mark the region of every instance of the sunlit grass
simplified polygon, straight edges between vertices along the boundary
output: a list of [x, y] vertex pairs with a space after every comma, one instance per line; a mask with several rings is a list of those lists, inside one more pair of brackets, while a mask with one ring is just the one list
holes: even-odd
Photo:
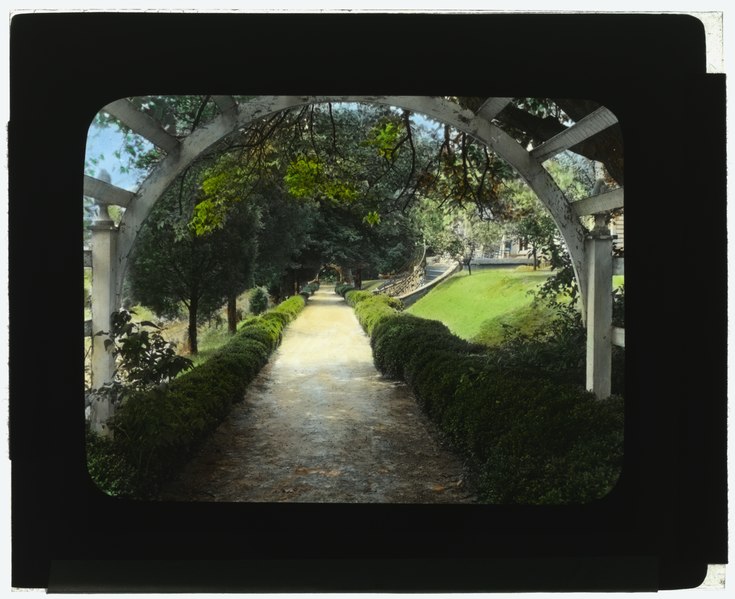
[[482, 322], [476, 335], [469, 340], [489, 346], [499, 345], [507, 339], [507, 331], [511, 330], [529, 336], [547, 327], [549, 322], [556, 316], [553, 311], [548, 305], [541, 303], [529, 303], [497, 316], [486, 320]]
[[198, 344], [199, 351], [196, 355], [188, 357], [193, 361], [195, 366], [207, 361], [216, 351], [230, 340], [232, 336], [229, 332], [226, 323], [218, 326], [214, 324], [209, 325], [205, 325], [199, 329]]
[[407, 309], [409, 313], [426, 318], [439, 320], [445, 323], [453, 333], [465, 339], [474, 339], [479, 335], [495, 340], [502, 329], [501, 322], [509, 323], [513, 320], [510, 315], [519, 310], [518, 318], [527, 321], [527, 326], [533, 326], [533, 322], [548, 318], [548, 313], [538, 310], [532, 311], [529, 307], [533, 299], [528, 292], [537, 289], [552, 273], [548, 271], [534, 271], [499, 269], [474, 270], [472, 276], [463, 270], [439, 285], [424, 297]]

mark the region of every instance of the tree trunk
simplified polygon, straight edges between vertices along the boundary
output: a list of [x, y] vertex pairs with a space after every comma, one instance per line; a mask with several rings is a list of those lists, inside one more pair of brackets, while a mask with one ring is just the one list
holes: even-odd
[[360, 290], [362, 285], [362, 269], [358, 268], [355, 273], [354, 280], [354, 288]]
[[236, 296], [228, 297], [227, 307], [228, 325], [228, 331], [233, 334], [236, 332], [238, 319], [237, 318], [237, 313]]
[[190, 354], [194, 355], [198, 353], [197, 328], [198, 298], [194, 297], [191, 301], [189, 308], [189, 315], [188, 334]]
[[537, 269], [538, 264], [537, 259], [537, 251], [535, 246], [534, 245], [532, 253], [533, 259], [533, 270], [536, 271]]

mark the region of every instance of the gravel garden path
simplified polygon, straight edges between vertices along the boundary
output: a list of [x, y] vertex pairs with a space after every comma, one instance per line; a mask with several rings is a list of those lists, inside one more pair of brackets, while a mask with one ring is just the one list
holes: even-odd
[[464, 481], [461, 461], [439, 443], [435, 430], [420, 410], [405, 384], [383, 378], [374, 368], [369, 340], [359, 325], [351, 308], [328, 286], [315, 293], [297, 319], [288, 326], [282, 344], [249, 388], [243, 402], [235, 405], [232, 412], [186, 468], [160, 495], [161, 500], [199, 501], [385, 503], [472, 503], [475, 497]]

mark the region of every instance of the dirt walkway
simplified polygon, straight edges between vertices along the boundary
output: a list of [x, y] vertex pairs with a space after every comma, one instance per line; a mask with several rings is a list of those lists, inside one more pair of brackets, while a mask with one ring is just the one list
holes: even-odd
[[329, 286], [317, 292], [297, 319], [288, 326], [283, 342], [248, 390], [244, 402], [235, 406], [232, 412], [181, 475], [162, 495], [160, 499], [197, 501], [314, 502], [469, 503], [474, 499], [462, 481], [462, 467], [458, 459], [438, 445], [434, 432], [405, 385], [384, 379], [374, 368], [369, 340], [358, 324], [352, 310]]

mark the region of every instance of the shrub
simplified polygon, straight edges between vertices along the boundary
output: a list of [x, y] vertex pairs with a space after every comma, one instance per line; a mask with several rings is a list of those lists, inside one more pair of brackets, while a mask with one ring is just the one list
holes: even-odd
[[[553, 314], [545, 328], [526, 333], [515, 327], [507, 327], [504, 342], [491, 348], [489, 352], [498, 367], [515, 371], [519, 376], [524, 375], [542, 376], [559, 383], [568, 383], [584, 386], [586, 378], [586, 333], [579, 311], [571, 305], [555, 302], [548, 302], [544, 309], [551, 310]], [[612, 364], [612, 394], [624, 394], [625, 378], [625, 354], [623, 348], [613, 347]]]
[[403, 303], [398, 299], [383, 295], [372, 295], [366, 298], [362, 296], [362, 300], [355, 304], [355, 314], [361, 326], [370, 337], [376, 325], [384, 319], [397, 314], [403, 310]]
[[251, 293], [249, 304], [250, 311], [254, 314], [258, 315], [266, 311], [268, 304], [268, 294], [262, 287], [256, 287]]
[[347, 292], [354, 289], [354, 288], [355, 287], [350, 284], [344, 283], [338, 283], [335, 287], [335, 293], [344, 297]]
[[136, 490], [133, 482], [136, 478], [136, 472], [132, 467], [117, 450], [118, 445], [111, 442], [106, 438], [100, 436], [92, 430], [87, 423], [86, 428], [86, 455], [87, 469], [91, 478], [99, 489], [111, 496], [135, 496]]
[[623, 401], [619, 396], [600, 401], [582, 387], [562, 380], [577, 366], [578, 349], [572, 349], [578, 333], [577, 323], [571, 316], [557, 324], [559, 337], [519, 338], [500, 350], [492, 351], [454, 336], [443, 323], [401, 313], [386, 305], [388, 298], [381, 296], [366, 298], [360, 292], [348, 291], [347, 296], [365, 330], [365, 321], [373, 322], [369, 332], [375, 365], [386, 376], [404, 379], [415, 394], [418, 403], [437, 426], [447, 441], [464, 457], [481, 501], [494, 503], [550, 504], [587, 502], [603, 496], [616, 482], [622, 462], [623, 434]]
[[366, 299], [374, 297], [373, 294], [367, 291], [358, 290], [354, 289], [350, 289], [344, 293], [344, 297], [346, 301], [351, 307], [355, 307], [357, 304]]
[[618, 478], [622, 464], [623, 430], [623, 399], [618, 395], [601, 401], [577, 388], [554, 386], [539, 391], [528, 399], [535, 401], [508, 430], [496, 438], [481, 471], [479, 487], [483, 499], [493, 503], [547, 504], [570, 503], [585, 503], [602, 497], [611, 490]]
[[279, 314], [286, 314], [289, 320], [293, 320], [298, 313], [302, 310], [305, 304], [305, 301], [303, 297], [296, 295], [285, 300], [271, 310], [270, 313]]
[[104, 342], [105, 349], [115, 356], [116, 367], [112, 381], [93, 393], [98, 396], [107, 395], [113, 404], [118, 404], [133, 394], [147, 391], [156, 386], [174, 379], [181, 373], [194, 367], [192, 360], [176, 354], [174, 344], [164, 340], [161, 332], [161, 327], [149, 321], [133, 322], [132, 315], [136, 313], [122, 309], [112, 313], [110, 331], [99, 331], [96, 335], [108, 335]]
[[307, 298], [312, 295], [319, 289], [320, 285], [318, 281], [311, 281], [302, 287], [300, 294], [305, 295], [306, 299]]
[[[241, 401], [247, 387], [266, 363], [270, 354], [279, 344], [284, 328], [304, 306], [304, 298], [295, 295], [267, 313], [244, 321], [230, 341], [214, 353], [209, 360], [167, 384], [147, 392], [131, 394], [108, 424], [114, 434], [111, 440], [92, 436], [87, 448], [91, 475], [101, 488], [108, 493], [143, 498], [154, 496], [161, 484], [189, 459], [193, 452], [228, 414], [233, 403]], [[104, 467], [114, 460], [119, 465], [108, 474], [103, 473]]]

